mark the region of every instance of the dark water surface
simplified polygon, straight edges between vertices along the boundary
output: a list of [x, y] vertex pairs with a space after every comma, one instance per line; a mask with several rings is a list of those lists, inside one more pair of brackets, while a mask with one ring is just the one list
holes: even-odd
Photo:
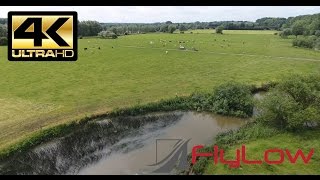
[[[206, 113], [184, 112], [175, 112], [173, 113], [179, 117], [177, 121], [166, 127], [152, 128], [159, 125], [153, 124], [147, 125], [141, 128], [141, 132], [127, 138], [125, 138], [114, 145], [117, 146], [122, 146], [125, 144], [124, 148], [116, 152], [112, 153], [108, 156], [103, 158], [98, 162], [81, 169], [78, 173], [81, 174], [147, 174], [153, 171], [154, 167], [148, 165], [154, 164], [156, 159], [156, 139], [163, 139], [158, 141], [157, 150], [157, 159], [161, 160], [171, 152], [176, 141], [169, 141], [165, 139], [190, 139], [188, 146], [188, 151], [191, 152], [192, 146], [200, 144], [212, 144], [214, 136], [220, 132], [240, 127], [245, 121], [241, 119], [232, 118], [214, 115]], [[110, 150], [107, 147], [105, 151]]]
[[[15, 155], [4, 162], [0, 162], [0, 174], [147, 174], [153, 170], [150, 165], [155, 163], [156, 159], [156, 139], [191, 139], [188, 144], [188, 151], [191, 152], [192, 146], [200, 144], [212, 144], [215, 136], [220, 132], [238, 128], [245, 123], [244, 119], [231, 118], [207, 113], [187, 112], [178, 112], [153, 113], [141, 116], [135, 116], [119, 117], [110, 119], [96, 120], [89, 123], [82, 128], [69, 135], [41, 145], [34, 148], [27, 153]], [[167, 155], [173, 147], [173, 143], [169, 141], [159, 141], [157, 151], [157, 159], [160, 160]]]

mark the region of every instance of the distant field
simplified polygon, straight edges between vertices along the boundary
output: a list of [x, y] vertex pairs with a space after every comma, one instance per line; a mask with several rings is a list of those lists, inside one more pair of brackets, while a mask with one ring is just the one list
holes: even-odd
[[[224, 35], [211, 34], [214, 30], [196, 30], [191, 34], [187, 32], [183, 34], [147, 34], [122, 36], [115, 40], [107, 39], [79, 39], [79, 59], [75, 62], [11, 62], [7, 60], [7, 47], [0, 47], [0, 149], [4, 148], [13, 143], [42, 128], [74, 120], [87, 115], [109, 111], [115, 108], [150, 102], [173, 97], [177, 95], [187, 95], [197, 90], [209, 91], [215, 86], [231, 80], [247, 83], [259, 84], [271, 80], [276, 80], [291, 73], [299, 73], [303, 74], [320, 72], [320, 53], [312, 50], [291, 47], [291, 39], [282, 39], [275, 35], [273, 31], [224, 31]], [[179, 41], [184, 41], [183, 46], [188, 50], [179, 50]], [[199, 51], [192, 51], [193, 47]], [[88, 50], [84, 50], [85, 46]]]
[[[276, 32], [278, 31], [268, 30], [225, 30], [224, 29], [223, 34], [272, 34], [272, 35]], [[197, 30], [189, 30], [184, 32], [187, 33], [191, 33], [189, 32], [196, 33], [204, 33], [208, 34], [211, 33], [215, 33], [215, 30], [213, 29], [210, 30], [206, 29], [199, 29]], [[178, 30], [177, 33], [179, 32]]]

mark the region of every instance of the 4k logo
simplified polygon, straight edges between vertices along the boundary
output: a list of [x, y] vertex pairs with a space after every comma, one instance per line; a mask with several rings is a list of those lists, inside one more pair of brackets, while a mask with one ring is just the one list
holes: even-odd
[[73, 61], [77, 60], [77, 12], [8, 12], [8, 37], [9, 39], [8, 56], [9, 61]]

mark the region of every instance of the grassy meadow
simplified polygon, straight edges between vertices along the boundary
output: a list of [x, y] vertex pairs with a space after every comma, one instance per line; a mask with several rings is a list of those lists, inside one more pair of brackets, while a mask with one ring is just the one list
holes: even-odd
[[[258, 138], [249, 142], [243, 143], [239, 143], [226, 150], [224, 157], [227, 160], [233, 160], [236, 158], [235, 154], [237, 149], [241, 149], [241, 145], [245, 143], [246, 149], [246, 154], [247, 159], [252, 160], [262, 160], [263, 162], [261, 165], [253, 165], [241, 164], [240, 168], [229, 168], [228, 165], [218, 164], [217, 165], [213, 163], [213, 159], [210, 160], [203, 173], [206, 174], [223, 174], [246, 175], [279, 175], [283, 174], [300, 175], [320, 175], [319, 166], [320, 157], [319, 150], [320, 146], [319, 145], [320, 134], [319, 131], [307, 131], [302, 133], [296, 134], [286, 133], [278, 134], [274, 136], [266, 138]], [[298, 151], [296, 150], [301, 149], [306, 158], [311, 149], [311, 148], [314, 148], [314, 153], [308, 164], [304, 164], [300, 156], [297, 160], [296, 164], [291, 164], [286, 153], [284, 153], [284, 160], [282, 164], [276, 165], [270, 165], [264, 162], [264, 153], [268, 149], [281, 149], [283, 150], [288, 149], [293, 156]], [[270, 153], [269, 159], [275, 161], [280, 160], [279, 153]]]
[[[214, 34], [212, 30], [196, 30], [191, 34], [189, 30], [182, 34], [177, 33], [171, 34], [146, 34], [121, 36], [117, 39], [107, 39], [89, 38], [79, 39], [79, 59], [75, 62], [11, 62], [7, 60], [7, 49], [4, 45], [0, 47], [0, 151], [42, 129], [63, 123], [73, 121], [88, 115], [107, 112], [117, 108], [152, 102], [177, 96], [188, 95], [195, 91], [211, 91], [213, 87], [231, 80], [245, 83], [258, 85], [262, 83], [279, 79], [292, 73], [305, 74], [320, 72], [320, 52], [312, 50], [292, 47], [291, 39], [282, 39], [271, 31], [224, 31], [223, 35]], [[182, 45], [188, 50], [179, 50], [179, 40]], [[192, 50], [193, 47], [199, 51]]]

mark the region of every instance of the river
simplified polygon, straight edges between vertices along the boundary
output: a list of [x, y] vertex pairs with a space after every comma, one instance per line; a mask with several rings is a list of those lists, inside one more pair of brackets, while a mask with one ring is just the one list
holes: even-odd
[[0, 163], [0, 174], [151, 174], [156, 167], [151, 165], [160, 161], [172, 151], [174, 146], [179, 139], [184, 141], [189, 140], [187, 144], [187, 150], [189, 153], [194, 145], [205, 144], [212, 144], [215, 137], [218, 133], [232, 129], [237, 129], [247, 121], [247, 120], [216, 115], [210, 113], [206, 113], [174, 111], [174, 112], [153, 113], [145, 115], [135, 116], [129, 116], [96, 120], [92, 121], [81, 128], [64, 137], [45, 143], [35, 147], [27, 152], [13, 157], [8, 161]]

